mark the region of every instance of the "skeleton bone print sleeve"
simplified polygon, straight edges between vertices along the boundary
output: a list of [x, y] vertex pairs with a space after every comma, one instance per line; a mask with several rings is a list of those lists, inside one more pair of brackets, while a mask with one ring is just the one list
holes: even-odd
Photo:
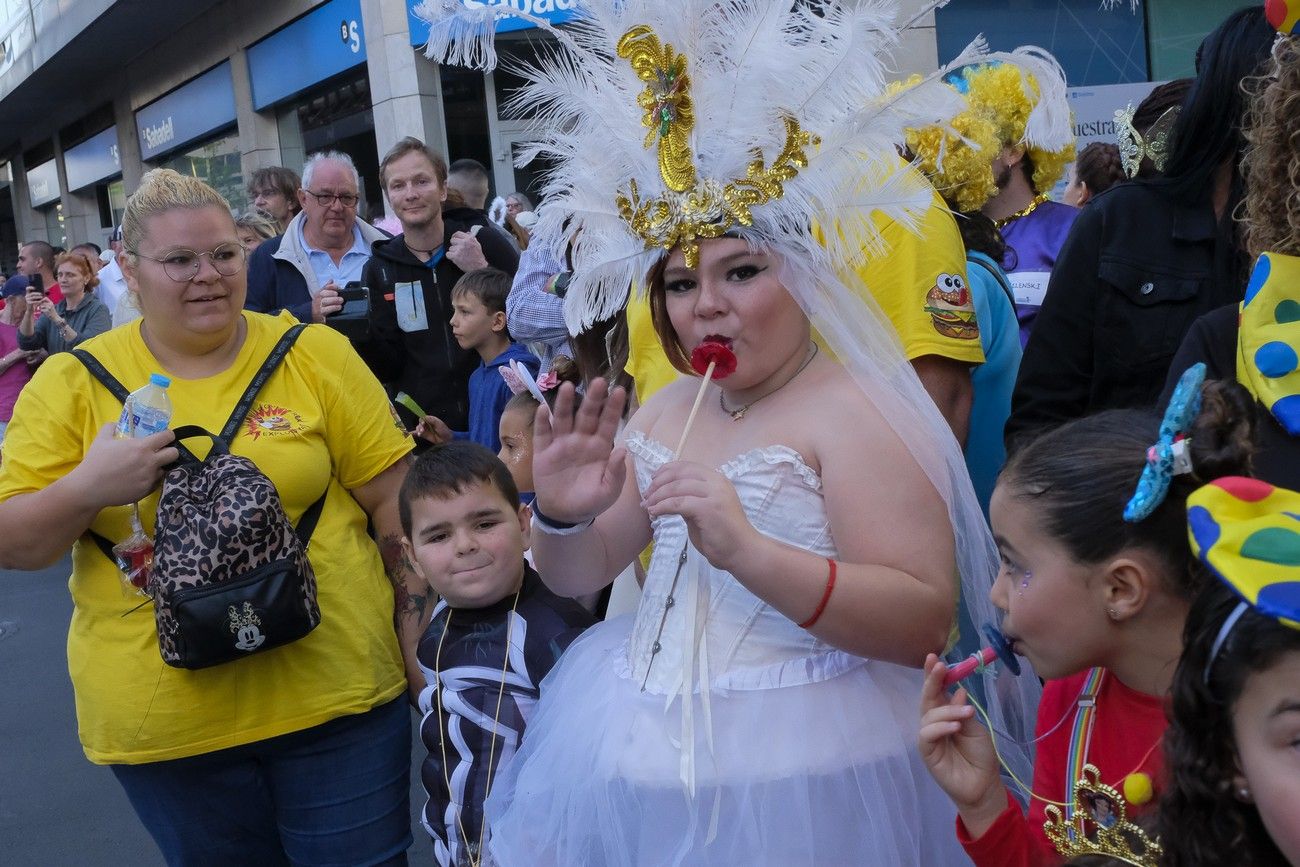
[[542, 583], [536, 572], [528, 566], [517, 598], [513, 593], [491, 606], [478, 609], [453, 609], [440, 600], [419, 645], [418, 658], [428, 683], [419, 698], [422, 740], [428, 753], [421, 768], [422, 782], [428, 797], [421, 821], [433, 839], [436, 858], [441, 867], [478, 864], [484, 839], [482, 806], [500, 769], [513, 758], [540, 694], [538, 686], [565, 650], [595, 619], [575, 601], [554, 595]]

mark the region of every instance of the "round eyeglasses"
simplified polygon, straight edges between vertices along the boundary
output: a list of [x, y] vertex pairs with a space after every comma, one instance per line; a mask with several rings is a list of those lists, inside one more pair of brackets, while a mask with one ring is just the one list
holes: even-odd
[[207, 256], [214, 269], [222, 276], [235, 276], [244, 266], [247, 254], [243, 245], [236, 243], [227, 243], [219, 246], [211, 251], [200, 253], [186, 249], [177, 249], [161, 258], [149, 256], [135, 250], [127, 251], [133, 255], [161, 264], [168, 277], [177, 282], [184, 283], [190, 282], [199, 274], [202, 256]]

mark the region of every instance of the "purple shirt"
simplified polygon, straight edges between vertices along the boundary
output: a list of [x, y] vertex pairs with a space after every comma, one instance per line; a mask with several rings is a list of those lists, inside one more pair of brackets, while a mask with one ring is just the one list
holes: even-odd
[[[7, 422], [11, 419], [14, 406], [18, 396], [22, 389], [31, 378], [32, 374], [31, 369], [25, 361], [21, 360], [0, 373], [0, 422]], [[18, 330], [16, 326], [0, 322], [0, 358], [18, 349]]]
[[1055, 264], [1058, 253], [1067, 236], [1079, 210], [1071, 206], [1047, 200], [1028, 215], [1013, 221], [1002, 228], [1001, 233], [1007, 245], [1003, 263], [1004, 268], [1011, 280], [1016, 302], [1017, 317], [1019, 321], [1022, 347], [1026, 344], [1034, 320], [1041, 305], [1051, 271]]

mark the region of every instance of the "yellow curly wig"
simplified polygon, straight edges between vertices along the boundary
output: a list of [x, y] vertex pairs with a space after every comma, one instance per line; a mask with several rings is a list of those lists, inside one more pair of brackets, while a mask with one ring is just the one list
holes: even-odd
[[916, 156], [919, 167], [939, 192], [961, 212], [978, 211], [998, 190], [993, 177], [991, 160], [999, 152], [1000, 146], [993, 124], [983, 117], [968, 111], [953, 118], [951, 125], [960, 137], [938, 126], [906, 130], [906, 141], [909, 151]]
[[[968, 86], [967, 97], [973, 111], [983, 116], [993, 125], [999, 140], [1003, 146], [1015, 146], [1023, 141], [1030, 113], [1036, 104], [1039, 92], [1038, 84], [1033, 76], [1010, 64], [995, 64], [969, 68], [963, 74]], [[1064, 174], [1065, 169], [1075, 158], [1076, 149], [1073, 142], [1060, 150], [1052, 152], [1033, 147], [1028, 147], [1027, 152], [1034, 168], [1032, 184], [1037, 193], [1051, 190]]]

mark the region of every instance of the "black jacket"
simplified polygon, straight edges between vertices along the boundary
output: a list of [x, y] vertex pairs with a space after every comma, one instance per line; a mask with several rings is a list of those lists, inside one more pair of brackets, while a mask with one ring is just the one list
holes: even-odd
[[1010, 448], [1026, 434], [1110, 408], [1153, 406], [1164, 384], [1171, 359], [1197, 316], [1242, 298], [1248, 272], [1233, 240], [1230, 220], [1226, 229], [1217, 225], [1210, 205], [1191, 207], [1172, 202], [1159, 189], [1137, 182], [1117, 185], [1089, 202], [1078, 216], [1056, 262], [1042, 307], [1022, 360], [1004, 436]]
[[[1237, 380], [1236, 360], [1239, 323], [1238, 305], [1231, 304], [1198, 318], [1189, 331], [1174, 358], [1158, 406], [1162, 414], [1182, 373], [1198, 361], [1207, 365], [1207, 380]], [[1264, 405], [1256, 402], [1255, 447], [1251, 470], [1252, 475], [1272, 484], [1294, 490], [1300, 490], [1300, 439], [1290, 436]]]
[[[371, 300], [371, 338], [356, 347], [378, 378], [394, 393], [401, 391], [411, 396], [422, 409], [440, 418], [454, 430], [466, 430], [468, 425], [468, 378], [480, 362], [477, 353], [460, 349], [451, 332], [451, 289], [464, 272], [444, 256], [452, 234], [479, 225], [484, 225], [477, 237], [489, 265], [513, 275], [518, 266], [518, 254], [501, 233], [490, 226], [480, 210], [456, 209], [444, 212], [445, 238], [439, 261], [433, 270], [407, 249], [403, 235], [373, 244], [372, 256], [363, 273], [363, 283], [369, 288]], [[399, 284], [415, 284], [415, 288], [403, 288], [408, 306], [415, 300], [422, 300], [427, 328], [399, 325], [398, 307]], [[405, 423], [412, 426], [417, 419], [403, 407], [397, 407]]]

